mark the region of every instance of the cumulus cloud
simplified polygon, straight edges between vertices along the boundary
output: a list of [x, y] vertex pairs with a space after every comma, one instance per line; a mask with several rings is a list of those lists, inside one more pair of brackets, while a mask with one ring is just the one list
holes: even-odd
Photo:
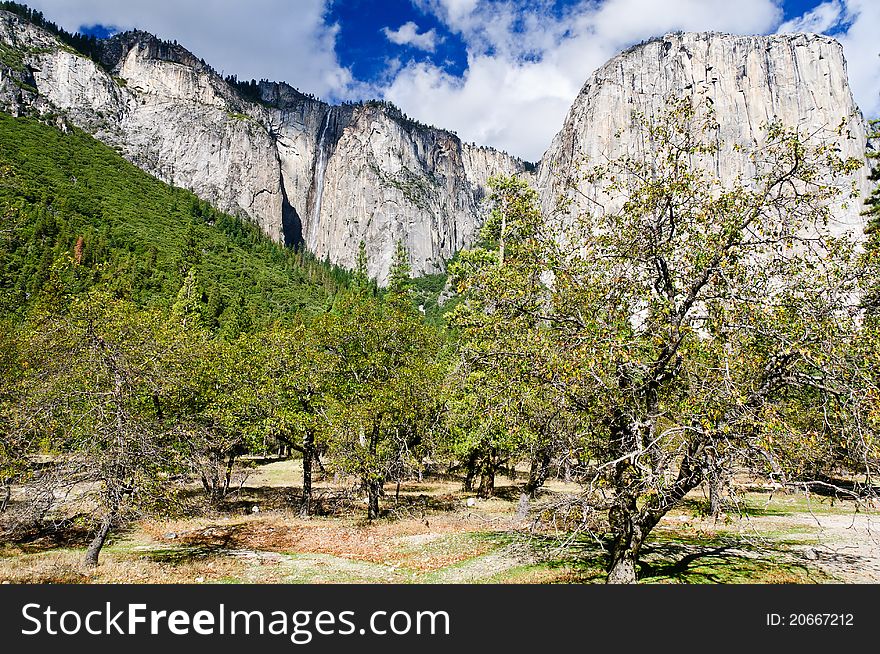
[[176, 40], [217, 69], [244, 78], [285, 80], [301, 89], [324, 97], [340, 99], [359, 93], [359, 86], [348, 69], [340, 65], [335, 50], [338, 26], [326, 22], [326, 0], [296, 0], [295, 7], [287, 0], [202, 0], [195, 2], [175, 0], [79, 0], [26, 0], [28, 4], [68, 30], [76, 30], [83, 25], [99, 24], [112, 25], [122, 30], [136, 28], [151, 32], [167, 40]]
[[809, 12], [785, 22], [778, 28], [777, 33], [793, 33], [797, 32], [820, 33], [827, 31], [838, 24], [843, 13], [843, 8], [839, 0], [833, 0], [828, 2], [824, 2]]
[[866, 117], [875, 118], [880, 117], [880, 42], [877, 37], [880, 30], [880, 4], [874, 0], [847, 0], [840, 33], [833, 34], [842, 42], [847, 62], [850, 81], [856, 101]]
[[422, 10], [433, 14], [464, 41], [468, 50], [468, 66], [462, 78], [450, 76], [437, 66], [413, 62], [403, 67], [385, 90], [386, 97], [420, 120], [455, 129], [463, 139], [497, 147], [531, 160], [539, 159], [560, 127], [575, 97], [591, 73], [620, 50], [643, 39], [675, 30], [714, 30], [738, 33], [766, 33], [780, 23], [783, 14], [774, 0], [671, 0], [661, 3], [651, 0], [607, 0], [603, 3], [586, 2], [559, 13], [549, 0], [528, 3], [509, 1], [487, 3], [470, 0], [414, 0]]
[[426, 32], [419, 33], [417, 24], [411, 20], [395, 30], [386, 27], [382, 30], [388, 40], [397, 45], [407, 45], [414, 48], [428, 52], [434, 52], [438, 42], [438, 36], [434, 28]]
[[416, 62], [403, 67], [385, 90], [385, 96], [419, 119], [456, 129], [463, 138], [492, 145], [531, 160], [538, 160], [562, 124], [574, 97], [591, 73], [619, 51], [646, 38], [677, 30], [759, 34], [787, 31], [831, 32], [843, 44], [854, 94], [865, 115], [880, 116], [880, 64], [876, 34], [880, 28], [880, 3], [875, 0], [830, 0], [785, 23], [780, 0], [665, 0], [606, 0], [602, 2], [583, 2], [559, 14], [550, 0], [526, 3], [507, 0], [480, 3], [475, 0], [413, 0], [424, 11], [433, 13], [453, 32], [460, 35], [468, 48], [468, 68], [461, 78], [449, 76], [438, 67]]

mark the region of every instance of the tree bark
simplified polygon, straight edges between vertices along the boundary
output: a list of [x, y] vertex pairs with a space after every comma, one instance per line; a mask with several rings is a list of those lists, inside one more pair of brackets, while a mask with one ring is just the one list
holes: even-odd
[[[320, 453], [318, 448], [314, 448], [313, 453], [313, 457], [314, 463], [316, 463], [319, 471], [321, 475], [326, 475], [326, 470], [321, 460]], [[336, 478], [334, 475], [334, 481]]]
[[495, 487], [495, 480], [496, 470], [494, 465], [491, 463], [485, 466], [481, 474], [479, 487], [477, 492], [477, 496], [483, 499], [487, 499], [493, 496]]
[[0, 513], [4, 513], [7, 508], [11, 498], [11, 484], [5, 484], [4, 497], [0, 506]]
[[723, 512], [723, 480], [720, 474], [715, 473], [710, 476], [709, 483], [709, 515], [717, 521]]
[[610, 555], [608, 563], [608, 575], [606, 583], [611, 584], [631, 584], [638, 582], [638, 564], [641, 548], [649, 532], [656, 522], [652, 525], [639, 516], [638, 508], [634, 497], [624, 497], [609, 512], [609, 521], [613, 537]]
[[472, 492], [474, 487], [474, 482], [477, 471], [477, 463], [479, 456], [479, 450], [474, 450], [468, 455], [468, 459], [465, 463], [465, 476], [463, 484], [463, 490], [466, 492]]
[[220, 495], [220, 499], [225, 498], [229, 491], [234, 463], [236, 457], [233, 452], [228, 455], [225, 472], [222, 491]]
[[637, 567], [642, 541], [634, 536], [620, 538], [613, 546], [608, 569], [607, 584], [635, 584], [638, 580]]
[[542, 487], [549, 475], [550, 471], [551, 456], [549, 450], [545, 449], [540, 451], [532, 460], [530, 469], [529, 478], [525, 486], [524, 491], [530, 499], [534, 499], [538, 490]]
[[204, 473], [200, 473], [201, 481], [206, 495], [210, 498], [211, 496], [211, 490], [210, 485], [206, 476]]
[[[379, 496], [382, 491], [382, 482], [375, 477], [375, 471], [367, 478], [368, 504], [368, 520], [378, 519], [380, 515], [379, 502]], [[376, 458], [379, 440], [380, 425], [377, 420], [374, 424], [369, 443], [369, 450], [372, 465], [376, 465]]]
[[115, 514], [111, 512], [104, 520], [95, 536], [89, 545], [87, 549], [84, 561], [85, 565], [92, 567], [97, 567], [99, 559], [99, 555], [111, 530], [112, 524], [115, 518]]
[[381, 485], [377, 480], [371, 480], [367, 482], [368, 498], [368, 519], [372, 520], [380, 518], [379, 499]]
[[494, 495], [495, 485], [495, 479], [502, 462], [495, 447], [490, 447], [486, 453], [479, 467], [480, 473], [480, 484], [477, 493], [478, 498], [487, 499]]
[[[637, 567], [641, 546], [650, 528], [645, 529], [639, 518], [640, 514], [636, 496], [631, 490], [639, 480], [640, 474], [637, 468], [623, 458], [615, 464], [613, 482], [616, 493], [615, 500], [608, 513], [608, 517], [612, 540], [606, 584], [627, 584], [636, 583], [638, 579]], [[622, 412], [616, 411], [611, 426], [611, 441], [616, 456], [636, 450], [638, 435]]]
[[313, 495], [312, 486], [312, 465], [314, 457], [314, 433], [308, 429], [303, 437], [303, 472], [302, 495], [300, 510], [300, 516], [307, 516], [311, 514], [312, 499]]

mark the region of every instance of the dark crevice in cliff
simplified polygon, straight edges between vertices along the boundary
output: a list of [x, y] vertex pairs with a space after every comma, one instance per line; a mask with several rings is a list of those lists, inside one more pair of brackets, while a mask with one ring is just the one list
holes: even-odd
[[303, 244], [303, 228], [301, 219], [297, 211], [289, 201], [282, 176], [280, 187], [282, 196], [282, 230], [285, 246], [290, 247], [298, 247]]

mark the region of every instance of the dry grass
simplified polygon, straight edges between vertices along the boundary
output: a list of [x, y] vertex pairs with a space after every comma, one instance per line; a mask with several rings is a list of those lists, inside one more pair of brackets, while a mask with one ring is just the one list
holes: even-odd
[[[183, 546], [209, 552], [214, 551], [245, 550], [282, 553], [319, 554], [422, 571], [437, 570], [484, 554], [492, 548], [492, 543], [478, 538], [468, 538], [467, 534], [485, 531], [485, 523], [461, 514], [430, 516], [426, 519], [408, 519], [364, 524], [336, 519], [303, 519], [290, 514], [274, 513], [217, 521], [195, 520], [143, 524], [142, 529], [154, 542], [168, 547]], [[178, 537], [172, 539], [165, 537], [171, 533]]]
[[[387, 517], [370, 523], [364, 519], [365, 507], [352, 479], [322, 478], [315, 487], [330, 515], [303, 519], [294, 511], [301, 474], [300, 461], [272, 461], [247, 468], [247, 483], [218, 508], [206, 505], [193, 487], [185, 489], [188, 503], [199, 511], [180, 511], [173, 517], [136, 522], [117, 534], [104, 550], [98, 569], [83, 569], [81, 561], [88, 534], [68, 530], [58, 534], [38, 535], [25, 545], [0, 544], [0, 581], [23, 583], [161, 583], [416, 582], [589, 583], [603, 580], [601, 553], [565, 552], [516, 539], [514, 534], [528, 526], [514, 518], [520, 487], [505, 476], [498, 478], [498, 498], [467, 503], [473, 494], [461, 492], [460, 480], [439, 478], [401, 484], [398, 503], [395, 484], [387, 485], [383, 505]], [[788, 524], [812, 508], [780, 495], [748, 496], [754, 508], [748, 521], [708, 521], [699, 509], [704, 498], [695, 492], [689, 502], [666, 518], [653, 536], [655, 580], [662, 583], [679, 581], [801, 583], [812, 580], [797, 553], [785, 554], [788, 542], [812, 533], [809, 520]], [[737, 538], [750, 540], [756, 547], [745, 554], [699, 560], [683, 572], [672, 570], [681, 552], [706, 551]], [[576, 492], [577, 486], [552, 479], [545, 491], [552, 495]], [[554, 533], [552, 524], [546, 523], [541, 541], [564, 540], [565, 531]], [[858, 537], [841, 523], [833, 538]], [[832, 517], [846, 508], [830, 504], [820, 506]], [[767, 534], [767, 541], [750, 537], [757, 528]]]
[[234, 559], [218, 557], [207, 560], [196, 560], [173, 565], [169, 565], [143, 558], [131, 557], [110, 552], [103, 554], [100, 566], [96, 569], [82, 567], [82, 552], [73, 549], [0, 559], [0, 581], [14, 583], [44, 584], [63, 583], [141, 583], [148, 584], [171, 583], [192, 583], [199, 580], [207, 582], [218, 582], [228, 578], [237, 578], [242, 572], [242, 563]]

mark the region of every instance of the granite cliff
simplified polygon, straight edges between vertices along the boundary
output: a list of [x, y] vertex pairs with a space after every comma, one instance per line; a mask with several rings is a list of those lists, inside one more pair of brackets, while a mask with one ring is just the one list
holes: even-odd
[[[463, 143], [454, 133], [416, 123], [385, 102], [331, 106], [282, 83], [261, 82], [253, 95], [244, 93], [182, 47], [142, 32], [127, 32], [102, 42], [94, 60], [75, 52], [50, 33], [10, 13], [0, 12], [0, 110], [62, 117], [113, 146], [139, 167], [163, 180], [191, 190], [220, 209], [248, 217], [275, 241], [302, 245], [318, 257], [353, 268], [360, 240], [366, 242], [370, 275], [385, 281], [397, 240], [405, 242], [415, 273], [438, 272], [455, 252], [473, 243], [482, 221], [482, 202], [490, 175], [523, 173], [533, 180], [548, 211], [563, 196], [574, 200], [569, 211], [581, 211], [594, 191], [583, 183], [573, 195], [566, 184], [577, 163], [643, 153], [648, 144], [631, 127], [633, 110], [652, 115], [671, 97], [694, 94], [712, 103], [720, 126], [719, 139], [748, 147], [760, 141], [766, 124], [776, 118], [807, 133], [833, 129], [842, 123], [849, 138], [840, 141], [843, 156], [865, 157], [865, 123], [850, 93], [841, 45], [831, 38], [814, 35], [737, 36], [708, 33], [672, 33], [634, 47], [613, 58], [588, 79], [533, 176], [523, 161], [494, 149]], [[714, 164], [721, 181], [749, 175], [748, 156], [726, 150]], [[840, 230], [860, 232], [859, 201], [833, 211]], [[869, 191], [866, 169], [851, 179], [860, 192]]]

